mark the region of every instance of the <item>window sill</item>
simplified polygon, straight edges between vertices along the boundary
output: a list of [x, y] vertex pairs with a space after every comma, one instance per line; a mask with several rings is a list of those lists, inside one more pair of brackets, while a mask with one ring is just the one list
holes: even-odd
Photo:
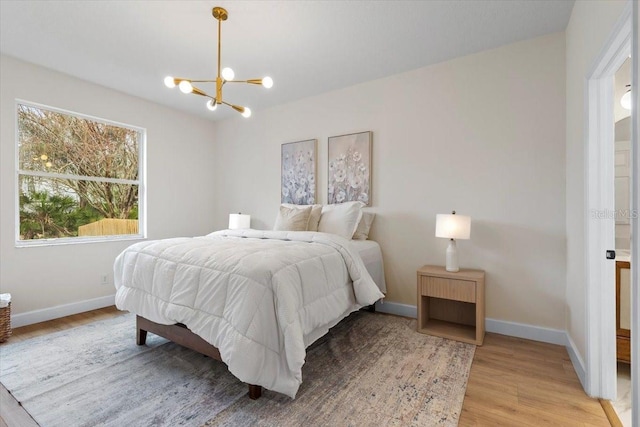
[[18, 248], [41, 247], [50, 246], [73, 245], [111, 242], [115, 242], [139, 240], [145, 240], [147, 237], [141, 234], [135, 235], [109, 236], [102, 237], [98, 236], [66, 238], [43, 239], [23, 240], [15, 241], [15, 247]]

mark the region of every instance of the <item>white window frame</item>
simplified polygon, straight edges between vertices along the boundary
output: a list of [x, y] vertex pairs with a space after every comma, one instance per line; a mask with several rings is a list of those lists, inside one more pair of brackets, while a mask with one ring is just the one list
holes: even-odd
[[[15, 182], [14, 186], [15, 196], [15, 244], [16, 248], [106, 242], [147, 239], [146, 216], [147, 205], [146, 194], [146, 129], [139, 127], [72, 111], [32, 102], [16, 98], [14, 107], [15, 115], [15, 161], [14, 174]], [[140, 137], [138, 144], [138, 179], [134, 180], [94, 177], [44, 172], [30, 171], [20, 169], [20, 149], [19, 145], [18, 108], [20, 104], [57, 113], [69, 115], [88, 120], [129, 129], [139, 133]], [[70, 237], [20, 240], [20, 175], [25, 175], [49, 178], [67, 178], [100, 182], [107, 182], [119, 184], [138, 185], [138, 234], [102, 236]]]

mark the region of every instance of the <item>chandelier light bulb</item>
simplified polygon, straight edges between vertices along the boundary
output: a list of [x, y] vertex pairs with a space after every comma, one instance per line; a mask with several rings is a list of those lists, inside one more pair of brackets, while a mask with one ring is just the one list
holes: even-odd
[[174, 78], [171, 76], [166, 76], [164, 80], [164, 84], [169, 88], [173, 88], [176, 86]]
[[217, 103], [213, 101], [215, 100], [210, 99], [206, 104], [207, 108], [211, 111], [215, 111], [217, 108]]
[[262, 86], [268, 89], [272, 87], [273, 87], [273, 79], [270, 77], [267, 76], [262, 79]]
[[222, 71], [221, 73], [224, 80], [230, 81], [234, 79], [235, 75], [234, 71], [230, 68], [229, 67], [225, 67]]
[[631, 110], [631, 91], [629, 90], [623, 95], [620, 101], [621, 106], [625, 109], [627, 110]]
[[244, 112], [242, 114], [243, 117], [247, 118], [251, 116], [251, 112], [250, 108], [246, 107], [244, 107]]
[[190, 93], [193, 91], [193, 87], [189, 81], [184, 80], [180, 82], [178, 86], [179, 86], [180, 91], [186, 94]]

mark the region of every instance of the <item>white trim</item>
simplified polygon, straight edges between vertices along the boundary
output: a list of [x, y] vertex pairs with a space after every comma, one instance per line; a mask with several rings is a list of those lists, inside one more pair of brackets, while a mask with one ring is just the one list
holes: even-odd
[[640, 267], [640, 220], [637, 215], [640, 211], [640, 117], [639, 111], [640, 105], [640, 8], [638, 1], [633, 1], [633, 15], [632, 19], [633, 27], [631, 68], [632, 72], [632, 107], [631, 114], [632, 120], [631, 151], [632, 155], [631, 168], [632, 183], [631, 188], [631, 209], [635, 214], [631, 219], [632, 238], [631, 245], [631, 271], [632, 277], [631, 284], [636, 287], [632, 289], [632, 308], [631, 347], [632, 421], [632, 426], [640, 426]]
[[412, 318], [417, 318], [417, 306], [385, 301], [381, 300], [375, 303], [375, 310], [378, 312], [397, 315], [400, 316]]
[[41, 322], [98, 309], [115, 305], [115, 294], [107, 296], [56, 306], [44, 309], [36, 310], [11, 316], [11, 324], [12, 328], [29, 325]]
[[485, 331], [494, 333], [536, 341], [559, 345], [566, 346], [567, 342], [567, 331], [507, 321], [487, 318], [485, 320]]
[[569, 334], [566, 335], [567, 341], [566, 348], [572, 363], [575, 371], [584, 389], [586, 389], [586, 371], [585, 364], [577, 349], [575, 343]]
[[43, 109], [63, 114], [69, 114], [77, 116], [81, 118], [105, 124], [129, 129], [133, 131], [146, 133], [146, 129], [141, 127], [98, 117], [74, 111], [38, 103], [18, 98], [15, 99], [16, 106], [20, 104], [31, 106], [36, 108]]
[[119, 184], [132, 185], [141, 185], [140, 180], [121, 179], [117, 178], [94, 177], [81, 175], [65, 174], [56, 173], [48, 172], [41, 172], [28, 170], [18, 169], [18, 175], [24, 175], [41, 177], [46, 178], [54, 178], [72, 180], [77, 180], [97, 182], [103, 182]]
[[61, 238], [39, 239], [22, 240], [15, 242], [15, 247], [18, 249], [34, 247], [70, 245], [93, 243], [115, 242], [126, 241], [141, 241], [146, 240], [146, 237], [141, 233], [133, 235], [124, 235], [96, 236], [71, 237]]
[[631, 6], [629, 2], [613, 28], [611, 35], [587, 75], [585, 99], [585, 165], [584, 169], [585, 191], [585, 247], [586, 309], [585, 313], [586, 337], [586, 362], [585, 391], [591, 396], [607, 399], [616, 399], [616, 378], [615, 295], [612, 291], [615, 280], [615, 261], [605, 259], [605, 250], [615, 248], [615, 218], [601, 213], [615, 210], [614, 195], [614, 166], [613, 97], [613, 77], [630, 52], [631, 32]]

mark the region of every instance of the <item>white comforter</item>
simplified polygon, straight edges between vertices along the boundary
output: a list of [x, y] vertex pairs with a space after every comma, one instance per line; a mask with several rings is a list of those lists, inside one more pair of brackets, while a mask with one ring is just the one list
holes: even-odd
[[117, 257], [114, 267], [114, 279], [117, 290], [116, 305], [119, 309], [128, 310], [155, 322], [165, 324], [181, 323], [219, 349], [222, 359], [234, 375], [244, 382], [255, 384], [294, 397], [302, 381], [301, 369], [305, 359], [305, 348], [350, 313], [383, 297], [365, 268], [358, 254], [351, 251], [348, 241], [338, 236], [326, 233], [243, 230], [226, 230], [195, 238], [178, 238], [137, 243], [129, 247]]

